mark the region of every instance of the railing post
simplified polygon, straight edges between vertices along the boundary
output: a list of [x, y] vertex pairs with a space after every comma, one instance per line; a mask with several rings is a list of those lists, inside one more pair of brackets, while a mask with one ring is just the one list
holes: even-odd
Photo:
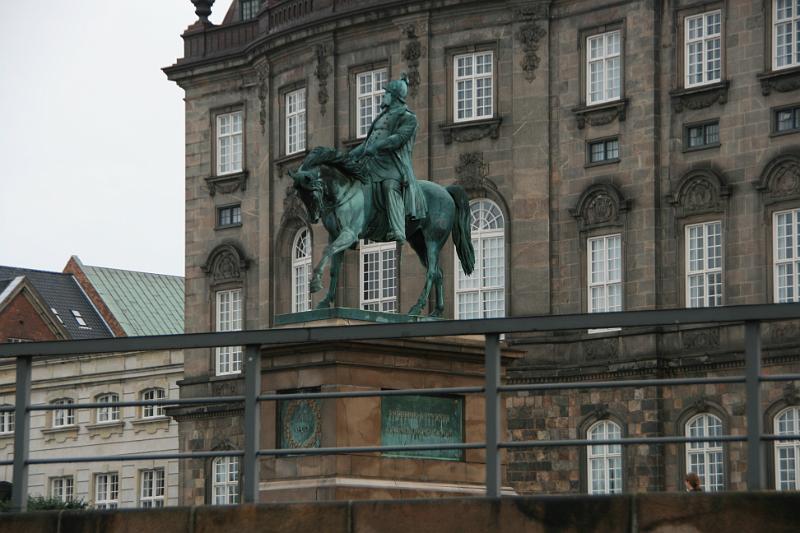
[[760, 321], [745, 321], [745, 370], [747, 437], [747, 491], [761, 490], [765, 488], [764, 449], [761, 439], [763, 431], [763, 421], [761, 413], [761, 389], [760, 385], [761, 363], [761, 352]]
[[259, 495], [259, 460], [257, 455], [260, 445], [260, 405], [256, 398], [261, 392], [261, 354], [260, 345], [247, 345], [245, 353], [245, 388], [244, 415], [245, 431], [244, 435], [243, 494], [243, 503], [257, 503]]
[[485, 334], [485, 411], [486, 473], [486, 496], [490, 498], [499, 498], [501, 494], [501, 465], [498, 445], [501, 435], [500, 418], [500, 401], [498, 390], [500, 383], [500, 363], [499, 334]]
[[12, 498], [11, 504], [12, 510], [21, 512], [27, 510], [28, 488], [28, 471], [30, 415], [28, 408], [30, 404], [31, 388], [32, 357], [18, 356], [16, 360], [15, 424], [14, 433], [14, 448], [13, 471]]

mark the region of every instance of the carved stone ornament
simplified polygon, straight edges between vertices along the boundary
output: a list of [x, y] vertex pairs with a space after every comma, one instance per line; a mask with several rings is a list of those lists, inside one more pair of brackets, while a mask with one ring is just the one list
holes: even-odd
[[296, 189], [292, 186], [288, 186], [285, 191], [285, 195], [283, 201], [283, 214], [281, 218], [281, 225], [284, 225], [288, 221], [294, 219], [299, 219], [306, 225], [310, 225], [308, 218], [307, 209], [298, 195]]
[[800, 68], [792, 68], [790, 69], [781, 70], [759, 74], [757, 76], [761, 83], [762, 95], [766, 96], [770, 95], [773, 90], [779, 92], [788, 92], [800, 89]]
[[726, 80], [722, 82], [696, 88], [675, 90], [670, 92], [673, 109], [676, 113], [680, 113], [685, 109], [696, 110], [709, 107], [717, 101], [721, 106], [727, 102], [728, 95], [729, 81]]
[[797, 338], [800, 337], [800, 326], [792, 322], [781, 322], [770, 324], [770, 336], [773, 341], [777, 343], [796, 342]]
[[800, 198], [800, 155], [791, 153], [779, 156], [772, 160], [765, 168], [760, 179], [754, 185], [764, 196], [764, 203], [769, 204], [780, 201]]
[[728, 199], [731, 193], [731, 189], [719, 173], [711, 169], [695, 169], [685, 174], [679, 181], [674, 191], [669, 194], [667, 198], [677, 211], [678, 218], [698, 214], [724, 212]]
[[498, 117], [492, 119], [459, 123], [445, 124], [439, 125], [443, 133], [445, 144], [451, 144], [454, 140], [458, 142], [470, 142], [479, 140], [488, 137], [496, 140], [499, 136], [499, 128], [502, 122], [502, 118]]
[[790, 405], [796, 405], [800, 404], [800, 389], [793, 383], [788, 383], [783, 390], [783, 398], [786, 403]]
[[589, 342], [588, 340], [585, 345], [585, 351], [587, 359], [591, 361], [609, 361], [618, 358], [619, 343], [617, 338], [609, 338]]
[[580, 230], [582, 231], [598, 227], [611, 226], [620, 226], [624, 224], [623, 215], [630, 209], [630, 200], [626, 200], [615, 186], [611, 184], [597, 184], [589, 187], [582, 195], [575, 208], [570, 209], [570, 214], [578, 220]]
[[224, 193], [232, 193], [240, 190], [245, 192], [246, 188], [248, 175], [247, 169], [237, 173], [220, 176], [211, 176], [205, 178], [206, 183], [210, 196], [215, 196], [217, 192]]
[[584, 105], [571, 109], [576, 118], [578, 129], [584, 129], [587, 124], [591, 126], [599, 126], [608, 124], [615, 120], [622, 122], [626, 120], [626, 110], [629, 99], [623, 99], [609, 103], [589, 106]]
[[324, 116], [326, 112], [326, 105], [329, 99], [328, 84], [328, 78], [332, 70], [331, 66], [327, 59], [329, 52], [329, 47], [323, 44], [319, 44], [315, 47], [316, 65], [314, 74], [318, 82], [318, 100], [320, 107], [320, 113]]
[[538, 25], [539, 20], [547, 17], [547, 10], [546, 5], [538, 5], [529, 8], [525, 8], [517, 10], [516, 15], [516, 19], [524, 22], [517, 32], [516, 37], [522, 47], [524, 54], [520, 64], [525, 73], [525, 77], [528, 82], [532, 82], [535, 78], [535, 71], [538, 67], [540, 63], [540, 58], [537, 53], [540, 40], [547, 34], [546, 30]]
[[269, 65], [265, 60], [256, 65], [256, 69], [258, 80], [258, 96], [260, 108], [259, 115], [259, 121], [262, 134], [264, 134], [267, 120], [267, 104], [269, 89], [269, 77], [270, 69]]
[[408, 79], [409, 97], [415, 97], [421, 81], [419, 69], [420, 60], [424, 54], [424, 50], [419, 38], [417, 25], [412, 23], [402, 25], [400, 29], [402, 34], [406, 37], [407, 41], [402, 50], [402, 56], [406, 63], [406, 72]]
[[702, 396], [696, 400], [691, 406], [694, 412], [700, 413], [708, 411], [709, 406], [706, 398]]
[[592, 418], [597, 421], [602, 420], [606, 420], [610, 418], [610, 412], [607, 405], [603, 404], [597, 404], [592, 414]]
[[488, 177], [489, 165], [484, 162], [483, 153], [478, 151], [460, 154], [458, 163], [455, 168], [457, 183], [467, 190], [476, 191], [488, 191], [486, 190], [498, 191], [496, 186]]
[[211, 279], [212, 284], [216, 284], [230, 282], [244, 282], [244, 271], [249, 267], [249, 261], [244, 254], [235, 244], [229, 243], [218, 245], [210, 254], [202, 269]]
[[717, 348], [720, 343], [720, 333], [718, 327], [710, 329], [683, 331], [681, 335], [682, 341], [683, 350], [707, 350]]

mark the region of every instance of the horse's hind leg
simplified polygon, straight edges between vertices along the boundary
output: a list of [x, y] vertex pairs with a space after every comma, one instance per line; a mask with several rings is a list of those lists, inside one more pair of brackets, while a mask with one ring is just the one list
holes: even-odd
[[442, 283], [441, 269], [439, 268], [438, 263], [440, 248], [436, 242], [426, 241], [426, 259], [425, 263], [427, 267], [425, 284], [417, 302], [411, 309], [408, 314], [411, 315], [420, 315], [423, 307], [427, 302], [432, 288], [434, 284], [438, 285]]
[[436, 298], [436, 302], [435, 307], [433, 311], [430, 316], [435, 317], [439, 317], [443, 314], [444, 310], [444, 294], [443, 273], [441, 267], [437, 266], [437, 274], [435, 282]]

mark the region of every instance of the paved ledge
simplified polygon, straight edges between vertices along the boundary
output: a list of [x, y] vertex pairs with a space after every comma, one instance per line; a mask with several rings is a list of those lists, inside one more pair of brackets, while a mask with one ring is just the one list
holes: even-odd
[[151, 510], [83, 511], [58, 511], [0, 515], [0, 530], [4, 533], [136, 533], [160, 531], [174, 533], [305, 533], [310, 532], [343, 533], [471, 533], [619, 532], [641, 533], [766, 531], [773, 533], [797, 531], [798, 525], [796, 510], [800, 504], [800, 493], [759, 493], [694, 494], [683, 493], [601, 496], [510, 497], [497, 500], [470, 498], [421, 500], [366, 501], [168, 508]]

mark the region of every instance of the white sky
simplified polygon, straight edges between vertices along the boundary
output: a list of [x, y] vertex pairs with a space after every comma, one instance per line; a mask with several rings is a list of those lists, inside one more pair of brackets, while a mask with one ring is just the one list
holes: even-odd
[[[184, 123], [183, 90], [168, 80], [160, 69], [174, 63], [182, 54], [181, 32], [197, 18], [190, 0], [0, 0], [0, 225], [0, 265], [60, 271], [73, 253], [88, 265], [184, 275]], [[211, 20], [218, 23], [230, 4], [230, 0], [217, 0]]]

